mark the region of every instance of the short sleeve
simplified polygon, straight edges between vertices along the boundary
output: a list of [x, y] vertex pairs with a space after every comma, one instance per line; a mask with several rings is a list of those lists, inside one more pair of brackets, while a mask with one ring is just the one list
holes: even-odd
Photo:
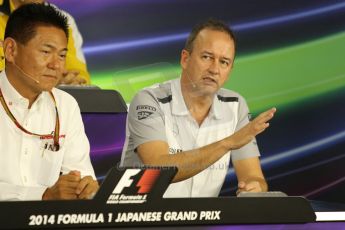
[[[253, 140], [244, 146], [239, 149], [235, 150], [232, 150], [231, 155], [231, 157], [232, 161], [244, 159], [252, 157], [256, 157], [261, 155], [260, 154], [255, 137]], [[235, 132], [239, 130], [243, 127], [249, 123], [250, 115], [248, 107], [246, 102], [243, 97], [239, 96], [238, 118], [238, 122], [236, 126]]]
[[165, 131], [164, 114], [160, 107], [159, 103], [154, 96], [149, 90], [145, 90], [138, 93], [132, 101], [129, 108], [128, 119], [128, 125], [129, 139], [131, 147], [134, 150], [140, 145], [147, 142], [152, 141], [158, 140], [163, 141], [167, 141]]

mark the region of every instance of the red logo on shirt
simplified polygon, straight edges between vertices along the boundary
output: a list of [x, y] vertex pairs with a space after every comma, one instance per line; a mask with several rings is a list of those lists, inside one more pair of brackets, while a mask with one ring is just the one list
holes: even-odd
[[[45, 136], [41, 136], [40, 139], [42, 140], [46, 140], [53, 139], [53, 135], [47, 135]], [[59, 134], [59, 138], [64, 138], [67, 136], [64, 134], [60, 135]]]

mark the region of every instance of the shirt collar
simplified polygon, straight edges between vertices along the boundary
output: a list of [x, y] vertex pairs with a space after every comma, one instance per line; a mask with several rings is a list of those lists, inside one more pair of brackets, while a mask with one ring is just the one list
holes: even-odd
[[181, 86], [181, 81], [179, 77], [178, 79], [171, 80], [172, 103], [172, 112], [174, 115], [178, 115], [185, 116], [189, 114], [189, 112], [186, 106], [182, 93]]
[[[189, 114], [189, 110], [188, 110], [184, 100], [181, 88], [181, 78], [179, 78], [171, 81], [172, 101], [172, 113], [175, 115], [179, 115], [184, 116]], [[221, 102], [218, 100], [217, 93], [214, 97], [213, 101], [208, 117], [213, 117], [216, 119], [222, 119], [223, 117], [223, 111]]]
[[218, 119], [222, 119], [224, 115], [223, 106], [222, 108], [222, 103], [219, 101], [218, 96], [219, 95], [215, 94], [211, 108], [209, 113], [209, 117], [210, 117], [214, 116], [213, 117], [218, 120]]
[[[21, 95], [11, 84], [8, 80], [7, 76], [4, 70], [0, 72], [0, 86], [5, 98], [6, 102], [8, 105], [9, 107], [12, 103], [24, 105], [27, 108], [29, 104], [29, 100]], [[34, 104], [40, 104], [42, 100], [43, 94], [42, 92], [37, 98]]]

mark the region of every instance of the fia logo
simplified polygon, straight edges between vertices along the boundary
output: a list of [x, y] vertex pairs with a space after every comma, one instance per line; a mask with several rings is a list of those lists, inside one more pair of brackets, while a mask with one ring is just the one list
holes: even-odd
[[[107, 203], [142, 203], [146, 202], [147, 195], [151, 190], [160, 174], [160, 170], [156, 169], [145, 169], [141, 176], [140, 175], [143, 169], [127, 169], [124, 173], [108, 199]], [[139, 179], [135, 178], [139, 176], [141, 177]]]

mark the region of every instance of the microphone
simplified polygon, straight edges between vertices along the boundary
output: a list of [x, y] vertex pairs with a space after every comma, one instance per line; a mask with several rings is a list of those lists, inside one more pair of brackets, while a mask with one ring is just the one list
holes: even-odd
[[40, 82], [34, 78], [34, 77], [29, 74], [28, 74], [23, 70], [14, 62], [13, 61], [13, 65], [24, 75], [35, 82], [37, 84], [41, 83]]
[[190, 74], [186, 72], [187, 79], [189, 80], [191, 84], [193, 89], [195, 89], [197, 87], [195, 83], [190, 79], [189, 75]]

